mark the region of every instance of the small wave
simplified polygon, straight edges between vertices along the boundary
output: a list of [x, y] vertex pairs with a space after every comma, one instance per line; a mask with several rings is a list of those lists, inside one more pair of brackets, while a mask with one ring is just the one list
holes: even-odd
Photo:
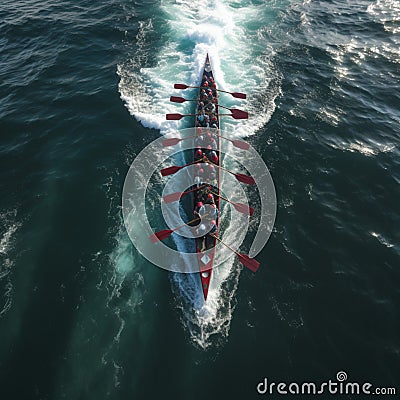
[[342, 141], [342, 142], [331, 143], [330, 145], [332, 148], [350, 152], [355, 153], [359, 153], [365, 156], [375, 156], [381, 153], [386, 153], [392, 151], [397, 147], [394, 145], [387, 145], [376, 143], [372, 144], [368, 144], [364, 142], [358, 140], [351, 143]]
[[387, 240], [382, 234], [375, 232], [370, 232], [371, 236], [372, 236], [377, 239], [380, 243], [388, 248], [391, 248], [395, 246]]
[[317, 118], [333, 126], [338, 126], [340, 121], [340, 117], [344, 114], [344, 111], [340, 108], [339, 107], [335, 107], [335, 109], [331, 109], [331, 108], [327, 106], [324, 106], [319, 109], [317, 116]]
[[386, 31], [395, 34], [400, 33], [400, 5], [399, 1], [395, 0], [377, 0], [376, 2], [368, 6], [367, 10], [377, 21], [383, 25]]
[[14, 261], [11, 256], [14, 240], [13, 240], [17, 231], [21, 227], [21, 223], [16, 221], [17, 217], [17, 209], [0, 213], [0, 224], [2, 228], [0, 243], [0, 281], [2, 288], [4, 302], [0, 306], [0, 316], [6, 313], [10, 308], [12, 304], [13, 286], [10, 277], [11, 272], [14, 265]]
[[286, 323], [289, 327], [297, 329], [304, 325], [304, 323], [302, 315], [296, 304], [290, 301], [278, 299], [278, 298], [272, 295], [269, 298], [272, 304], [272, 308], [281, 321]]
[[5, 222], [6, 230], [0, 240], [0, 251], [3, 255], [7, 255], [7, 254], [10, 249], [12, 241], [12, 238], [15, 233], [19, 227], [21, 225], [18, 223], [14, 223], [8, 226], [6, 225], [8, 221], [7, 221], [9, 213], [5, 213], [7, 214], [1, 214], [0, 217], [0, 221], [1, 221], [3, 225]]
[[114, 190], [112, 176], [104, 186], [107, 196], [110, 200], [109, 218], [113, 221], [113, 228], [109, 233], [112, 237], [113, 249], [106, 257], [107, 262], [111, 268], [105, 280], [105, 284], [108, 292], [107, 306], [113, 309], [120, 323], [120, 327], [115, 336], [116, 343], [118, 342], [126, 322], [121, 315], [123, 310], [128, 310], [134, 313], [142, 306], [145, 284], [141, 268], [141, 264], [138, 259], [141, 255], [136, 255], [132, 244], [126, 231], [120, 207], [119, 208], [120, 196], [117, 190]]

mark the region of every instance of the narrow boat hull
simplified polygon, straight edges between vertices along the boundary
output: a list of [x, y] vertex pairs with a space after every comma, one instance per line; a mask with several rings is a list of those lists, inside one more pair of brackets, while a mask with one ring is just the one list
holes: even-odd
[[[220, 140], [219, 136], [218, 97], [214, 77], [208, 54], [207, 55], [202, 75], [202, 78], [198, 98], [198, 102], [195, 122], [196, 130], [200, 138], [204, 139], [199, 145], [203, 154], [207, 155], [214, 151], [218, 160], [215, 164], [219, 166], [220, 160]], [[216, 239], [210, 235], [206, 235], [196, 239], [196, 249], [199, 266], [200, 277], [204, 300], [207, 300], [210, 284], [215, 255], [215, 251]], [[219, 168], [214, 167], [215, 173], [211, 171], [208, 178], [213, 177], [212, 191], [219, 196], [219, 186], [220, 181]], [[218, 196], [214, 196], [213, 201], [217, 209], [217, 215], [215, 227], [216, 229], [213, 235], [218, 236], [220, 202]], [[193, 197], [193, 210], [195, 213], [198, 202], [204, 202], [204, 192], [196, 191]], [[207, 176], [208, 170], [214, 166], [207, 165], [208, 169], [204, 172]], [[213, 249], [207, 256], [202, 252]], [[196, 161], [196, 155], [194, 150], [194, 161]]]

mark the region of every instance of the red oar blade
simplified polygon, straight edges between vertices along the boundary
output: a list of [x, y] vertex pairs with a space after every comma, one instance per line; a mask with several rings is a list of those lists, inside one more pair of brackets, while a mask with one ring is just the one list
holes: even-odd
[[250, 147], [250, 145], [246, 142], [239, 140], [231, 140], [232, 144], [236, 147], [244, 150], [248, 150]]
[[179, 143], [182, 139], [178, 138], [171, 138], [167, 139], [164, 139], [162, 142], [163, 147], [173, 146]]
[[257, 272], [258, 268], [259, 268], [260, 264], [257, 260], [253, 259], [248, 256], [247, 255], [238, 253], [237, 255], [240, 262], [249, 269], [253, 272]]
[[185, 84], [176, 84], [178, 83], [174, 84], [174, 88], [177, 89], [187, 89], [189, 86]]
[[234, 207], [238, 212], [252, 216], [254, 212], [254, 209], [251, 207], [241, 203], [232, 203]]
[[163, 196], [163, 199], [165, 203], [171, 203], [179, 200], [181, 196], [185, 194], [185, 192], [177, 192], [173, 193]]
[[173, 230], [164, 230], [157, 232], [149, 237], [151, 241], [151, 242], [155, 243], [159, 241], [163, 240], [169, 237], [173, 232]]
[[252, 185], [256, 184], [255, 183], [255, 179], [250, 176], [242, 174], [236, 173], [238, 174], [235, 174], [236, 179], [241, 182], [245, 184]]
[[166, 120], [179, 120], [184, 117], [183, 116], [182, 114], [175, 113], [171, 113], [173, 114], [166, 114]]
[[244, 93], [232, 92], [231, 95], [236, 98], [245, 99], [246, 99], [246, 94]]
[[182, 97], [172, 96], [171, 95], [170, 100], [171, 102], [180, 103], [182, 103], [186, 101], [187, 100]]
[[180, 200], [180, 198], [190, 193], [198, 190], [208, 185], [202, 185], [187, 191], [181, 192], [177, 192], [169, 194], [164, 196], [163, 199], [165, 203], [169, 203], [174, 202]]
[[166, 176], [171, 175], [179, 171], [179, 170], [184, 167], [178, 166], [172, 166], [161, 170], [161, 175], [165, 177]]
[[195, 188], [187, 191], [181, 192], [177, 192], [169, 194], [164, 196], [163, 199], [165, 203], [169, 203], [174, 202], [180, 200], [180, 198], [190, 193], [198, 190], [206, 186], [207, 185], [202, 185], [200, 186]]
[[248, 119], [248, 113], [244, 111], [236, 109], [230, 109], [231, 113], [232, 113], [232, 117], [235, 119]]

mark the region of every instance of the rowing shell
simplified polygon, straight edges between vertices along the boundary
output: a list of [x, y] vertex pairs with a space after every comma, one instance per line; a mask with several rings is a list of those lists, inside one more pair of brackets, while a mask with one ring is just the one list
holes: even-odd
[[[235, 203], [225, 198], [220, 196], [220, 169], [228, 172], [243, 184], [256, 185], [254, 178], [245, 174], [232, 172], [222, 167], [221, 156], [221, 138], [229, 141], [236, 147], [246, 151], [250, 146], [241, 140], [233, 140], [220, 135], [220, 126], [219, 115], [229, 116], [235, 119], [248, 119], [248, 113], [235, 108], [229, 108], [219, 104], [218, 99], [218, 92], [229, 93], [233, 98], [246, 99], [246, 93], [232, 92], [217, 89], [209, 57], [207, 53], [200, 86], [190, 86], [186, 84], [175, 83], [173, 88], [178, 89], [199, 88], [197, 99], [189, 100], [182, 97], [171, 96], [170, 101], [177, 103], [192, 101], [197, 102], [196, 114], [166, 114], [166, 120], [179, 120], [184, 117], [195, 116], [195, 136], [195, 145], [192, 154], [193, 161], [181, 166], [173, 166], [165, 168], [160, 171], [162, 176], [169, 176], [192, 164], [197, 169], [193, 178], [193, 187], [185, 192], [172, 193], [164, 197], [164, 201], [169, 202], [178, 201], [184, 195], [193, 193], [192, 209], [194, 217], [187, 225], [197, 222], [195, 244], [200, 277], [204, 299], [206, 300], [208, 295], [214, 262], [216, 245], [218, 241], [235, 254], [239, 262], [255, 273], [259, 269], [260, 263], [247, 255], [240, 253], [222, 240], [219, 235], [220, 215], [220, 199], [232, 204], [236, 210], [251, 216], [255, 212], [253, 208], [240, 203]], [[186, 225], [182, 225], [173, 229], [162, 230], [149, 236], [153, 243], [166, 238]], [[163, 140], [163, 147], [174, 146], [186, 138], [171, 138]], [[231, 114], [219, 114], [219, 108], [229, 110]]]
[[[202, 154], [209, 159], [212, 151], [216, 154], [217, 158], [216, 165], [220, 164], [220, 137], [217, 135], [219, 127], [218, 108], [218, 94], [210, 61], [208, 54], [207, 55], [202, 75], [198, 98], [195, 122], [196, 130], [197, 149], [194, 150], [193, 159], [197, 161], [196, 152], [200, 146]], [[200, 277], [204, 300], [207, 299], [210, 284], [215, 253], [216, 238], [207, 233], [206, 235], [195, 239], [197, 256], [199, 264]], [[204, 189], [195, 191], [193, 197], [193, 211], [195, 215], [198, 210], [198, 203], [209, 204], [214, 203], [217, 210], [215, 221], [212, 232], [216, 236], [218, 236], [219, 219], [220, 209], [220, 196], [214, 196], [212, 200], [207, 199], [208, 193], [207, 188]], [[201, 175], [212, 181], [212, 190], [215, 194], [219, 195], [220, 173], [220, 169], [208, 163], [204, 168], [199, 169], [204, 171]], [[211, 249], [215, 249], [207, 255], [202, 253]]]

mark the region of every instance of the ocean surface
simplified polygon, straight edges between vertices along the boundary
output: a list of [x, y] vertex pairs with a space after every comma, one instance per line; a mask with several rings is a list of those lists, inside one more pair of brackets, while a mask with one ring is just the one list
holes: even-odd
[[[280, 1], [240, 0], [191, 1], [139, 0], [66, 1], [60, 0], [24, 0], [0, 3], [0, 400], [114, 399], [261, 399], [255, 387], [266, 377], [273, 382], [318, 382], [334, 380], [338, 371], [345, 371], [349, 382], [371, 382], [374, 387], [400, 387], [400, 4], [398, 0], [284, 0]], [[276, 222], [270, 240], [257, 258], [262, 265], [255, 275], [232, 259], [216, 271], [207, 304], [203, 304], [198, 276], [173, 273], [154, 267], [134, 249], [124, 226], [121, 207], [123, 182], [134, 157], [148, 144], [175, 128], [191, 126], [189, 121], [174, 125], [165, 121], [165, 112], [190, 111], [191, 105], [168, 103], [175, 82], [197, 84], [207, 51], [211, 58], [219, 88], [247, 93], [248, 100], [239, 102], [225, 94], [220, 103], [240, 107], [251, 113], [248, 122], [224, 122], [223, 128], [249, 141], [262, 156], [274, 180], [278, 202]], [[148, 192], [149, 207], [156, 210], [164, 180], [157, 178]], [[243, 248], [248, 249], [258, 225], [252, 224]], [[311, 398], [306, 396], [277, 395], [273, 398]], [[166, 228], [159, 213], [158, 229]], [[355, 399], [366, 397], [350, 395], [341, 397]]]

